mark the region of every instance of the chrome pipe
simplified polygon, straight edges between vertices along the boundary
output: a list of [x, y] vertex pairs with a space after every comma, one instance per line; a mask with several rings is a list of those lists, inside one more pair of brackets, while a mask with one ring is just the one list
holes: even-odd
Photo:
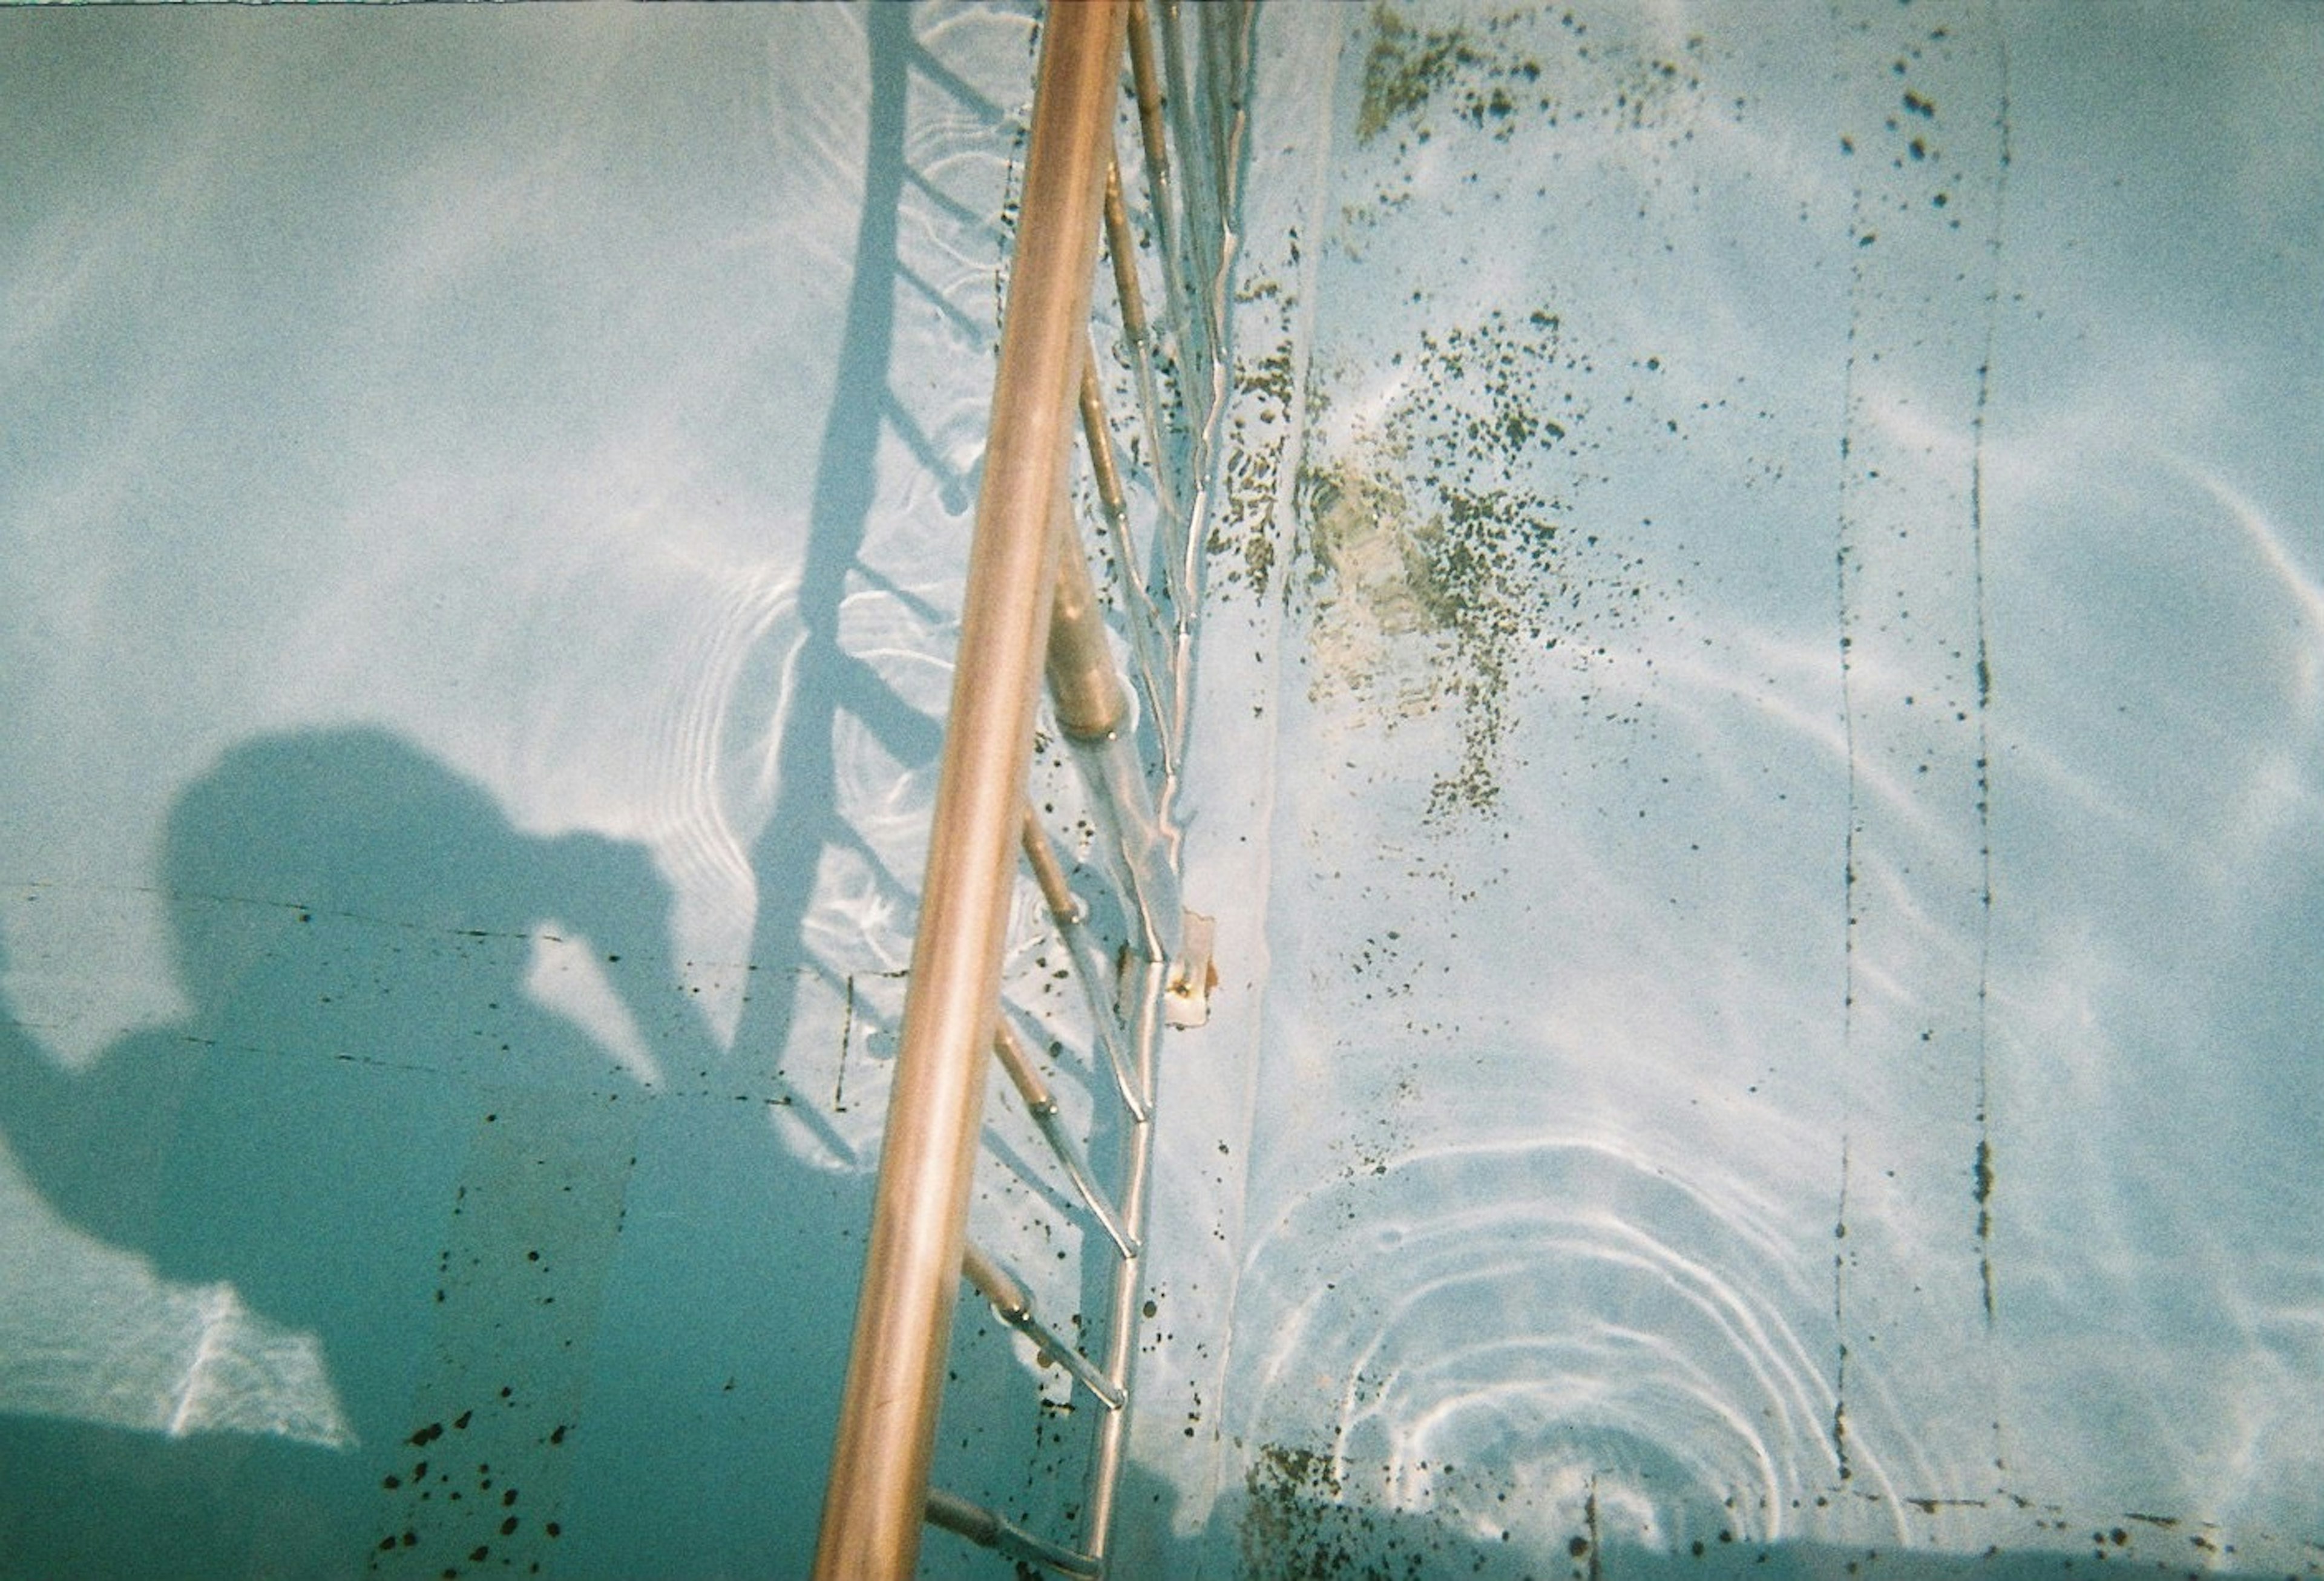
[[1034, 1311], [1028, 1293], [1016, 1277], [970, 1241], [964, 1245], [963, 1274], [987, 1301], [998, 1319], [1032, 1342], [1041, 1354], [1063, 1368], [1111, 1411], [1119, 1411], [1128, 1403], [1125, 1385], [1111, 1379], [1084, 1355], [1049, 1328]]
[[[1127, 502], [1096, 372], [1096, 355], [1093, 345], [1081, 381], [1080, 407], [1086, 447], [1102, 513], [1113, 538], [1118, 601], [1139, 685], [1150, 719], [1166, 718], [1157, 646], [1160, 639], [1160, 617], [1147, 592], [1130, 528]], [[1166, 742], [1164, 773], [1175, 772], [1175, 757]]]
[[1092, 1555], [1039, 1538], [994, 1511], [944, 1491], [931, 1489], [925, 1509], [927, 1521], [1024, 1564], [1044, 1567], [1060, 1575], [1095, 1581], [1103, 1575], [1102, 1563]]
[[1156, 248], [1165, 287], [1166, 312], [1178, 352], [1182, 386], [1185, 376], [1189, 341], [1188, 310], [1190, 270], [1182, 253], [1184, 241], [1169, 153], [1162, 80], [1155, 62], [1149, 9], [1145, 0], [1129, 0], [1130, 15], [1127, 32], [1148, 201], [1156, 228]]
[[[1204, 550], [1211, 512], [1221, 491], [1231, 380], [1228, 362], [1214, 363], [1197, 406], [1194, 387], [1183, 384], [1191, 427], [1187, 506], [1184, 537], [1185, 560], [1168, 573], [1185, 600], [1175, 607], [1170, 664], [1174, 693], [1171, 716], [1157, 729], [1183, 746], [1191, 714], [1193, 614], [1203, 598], [1205, 568]], [[1201, 211], [1204, 235], [1214, 243], [1200, 290], [1205, 331], [1224, 344], [1231, 271], [1239, 251], [1240, 236], [1231, 221], [1240, 195], [1237, 186], [1249, 126], [1248, 108], [1237, 101], [1229, 120], [1222, 174], [1227, 187], [1209, 195], [1212, 206]], [[1248, 67], [1253, 14], [1246, 9], [1235, 15], [1234, 55], [1239, 71]], [[1161, 800], [1167, 823], [1171, 785], [1166, 784]], [[1214, 14], [1205, 10], [1201, 23], [1211, 26]], [[1190, 207], [1189, 224], [1196, 223]]]
[[1124, 1257], [1136, 1256], [1139, 1246], [1102, 1190], [1082, 1150], [1064, 1126], [1056, 1100], [1039, 1075], [1004, 1009], [996, 1025], [994, 1052], [1030, 1117], [1089, 1212]]
[[1216, 332], [1217, 323], [1203, 299], [1216, 273], [1213, 250], [1207, 247], [1205, 229], [1215, 213], [1216, 192], [1205, 191], [1206, 179], [1215, 169], [1204, 119], [1194, 92], [1184, 44], [1179, 0], [1160, 0], [1156, 23], [1161, 44], [1166, 112], [1179, 148], [1182, 182], [1177, 197], [1187, 253], [1187, 292], [1189, 311], [1196, 316], [1197, 345], [1182, 347], [1182, 389], [1208, 388], [1226, 353]]
[[1086, 354], [1086, 325], [1126, 14], [1111, 0], [1054, 6], [1045, 26], [1001, 344], [922, 901], [859, 1301], [813, 1572], [818, 1581], [904, 1581], [917, 1565], [986, 1080], [983, 1062], [997, 1004], [1020, 811], [1059, 548], [1054, 512], [1065, 482], [1074, 387]]
[[1176, 869], [1176, 838], [1164, 827], [1135, 744], [1126, 731], [1095, 739], [1066, 738], [1088, 796], [1090, 814], [1099, 832], [1096, 844], [1127, 913], [1132, 929], [1131, 951], [1149, 961], [1168, 961], [1179, 953], [1184, 912]]
[[1090, 1008], [1096, 1034], [1115, 1080], [1118, 1092], [1133, 1119], [1148, 1119], [1151, 1106], [1136, 1081], [1124, 1025], [1114, 998], [1115, 971], [1104, 949], [1087, 924], [1087, 906], [1069, 887], [1056, 852], [1029, 804], [1024, 812], [1022, 847], [1067, 949], [1070, 962]]
[[1206, 13], [1198, 27], [1204, 78], [1204, 95], [1210, 119], [1210, 146], [1215, 163], [1211, 174], [1213, 188], [1222, 202], [1233, 185], [1234, 124], [1240, 107], [1242, 82], [1238, 68], [1243, 31], [1250, 14], [1249, 7], [1237, 1], [1222, 9], [1226, 20], [1220, 20], [1220, 12]]
[[1137, 249], [1121, 189], [1118, 158], [1109, 164], [1105, 212], [1108, 241], [1123, 319], [1124, 336], [1138, 382], [1140, 409], [1148, 437], [1151, 472], [1160, 519], [1167, 522], [1178, 519], [1184, 459], [1181, 437], [1167, 428], [1156, 368], [1158, 352], [1154, 331], [1147, 317], [1136, 262]]
[[[1127, 1406], [1098, 1420], [1086, 1482], [1087, 1530], [1092, 1555], [1102, 1565], [1107, 1549], [1130, 1424]], [[1109, 1291], [1102, 1370], [1126, 1392], [1135, 1361], [1135, 1341], [1144, 1289], [1142, 1256], [1125, 1258], [1116, 1264]], [[1148, 1091], [1153, 1091], [1167, 974], [1167, 963], [1152, 959], [1140, 968], [1133, 1040], [1140, 1080]], [[1142, 1241], [1148, 1200], [1152, 1141], [1151, 1124], [1139, 1123], [1125, 1127], [1121, 1135], [1120, 1178], [1125, 1181], [1122, 1218], [1131, 1235]]]

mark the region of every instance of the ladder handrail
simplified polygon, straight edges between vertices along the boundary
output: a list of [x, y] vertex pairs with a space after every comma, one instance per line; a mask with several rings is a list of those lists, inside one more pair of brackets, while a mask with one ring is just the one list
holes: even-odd
[[[1211, 923], [1182, 909], [1177, 836], [1167, 813], [1185, 740], [1194, 608], [1228, 383], [1223, 309], [1243, 117], [1231, 75], [1250, 56], [1250, 0], [1198, 21], [1208, 124], [1189, 119], [1183, 101], [1190, 81], [1177, 0], [1075, 0], [1047, 8], [954, 689], [869, 1244], [814, 1576], [899, 1581], [914, 1571], [923, 1520], [1060, 1575], [1102, 1577], [1127, 1442], [1150, 1175], [1157, 1052], [1163, 1025], [1197, 1025], [1205, 1012]], [[1016, 1331], [1097, 1400], [1077, 1543], [1055, 1542], [927, 1483], [954, 1306], [964, 1279]], [[1082, 1243], [1115, 1257], [1096, 1323], [1071, 1325], [1102, 1348], [1086, 1352], [1039, 1319], [1025, 1283], [965, 1236], [989, 1050], [1104, 1237]], [[1092, 1077], [1108, 1072], [1120, 1108], [1111, 1190], [1066, 1127], [1001, 997], [1002, 942], [1019, 847], [1089, 1004]], [[1101, 941], [1025, 793], [1038, 680], [1045, 676], [1056, 730], [1082, 782], [1093, 854], [1127, 934], [1118, 956]], [[1088, 311], [1101, 233], [1109, 249], [1156, 512], [1153, 541], [1136, 546]], [[1165, 312], [1147, 317], [1114, 136], [1126, 45]], [[1115, 595], [1144, 719], [1114, 658], [1070, 490], [1076, 418], [1116, 575]], [[1167, 120], [1191, 165], [1183, 188], [1173, 178]], [[1172, 410], [1158, 394], [1166, 357], [1177, 400]], [[1148, 737], [1161, 773], [1155, 785], [1140, 742]]]
[[960, 649], [940, 766], [931, 841], [856, 1319], [814, 1572], [819, 1581], [908, 1577], [917, 1565], [946, 1355], [963, 1265], [965, 1226], [1017, 863], [1019, 821], [1060, 548], [1054, 513], [1067, 474], [1126, 20], [1114, 0], [1055, 6], [1046, 19], [982, 480], [970, 556]]

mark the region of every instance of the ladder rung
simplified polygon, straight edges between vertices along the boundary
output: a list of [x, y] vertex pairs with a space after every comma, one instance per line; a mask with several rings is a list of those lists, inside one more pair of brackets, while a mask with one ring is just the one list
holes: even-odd
[[[1167, 719], [1167, 699], [1158, 678], [1164, 667], [1155, 650], [1161, 630], [1160, 617], [1139, 578], [1122, 484], [1112, 446], [1111, 430], [1097, 374], [1094, 343], [1084, 361], [1079, 400], [1087, 454], [1098, 492], [1101, 513], [1114, 541], [1118, 608], [1122, 625], [1128, 630], [1132, 660], [1149, 717], [1158, 722]], [[1162, 751], [1162, 773], [1167, 777], [1176, 772], [1176, 744], [1169, 731], [1157, 729], [1155, 735]]]
[[1150, 1116], [1151, 1105], [1133, 1076], [1130, 1058], [1124, 1045], [1120, 1017], [1111, 1000], [1111, 976], [1103, 953], [1088, 927], [1086, 908], [1065, 880], [1061, 862], [1029, 804], [1023, 810], [1021, 844], [1065, 944], [1071, 965], [1084, 989], [1119, 1093], [1134, 1121], [1144, 1123]]
[[1094, 1579], [1102, 1576], [1103, 1566], [1094, 1556], [1040, 1538], [990, 1509], [933, 1487], [928, 1493], [925, 1518], [929, 1522], [1019, 1561], [1040, 1566], [1065, 1576]]
[[991, 1306], [997, 1317], [1033, 1342], [1040, 1353], [1065, 1368], [1107, 1408], [1117, 1411], [1127, 1405], [1127, 1390], [1109, 1378], [1076, 1347], [1062, 1339], [1033, 1313], [1029, 1297], [1019, 1282], [972, 1242], [964, 1246], [964, 1273]]
[[1113, 1206], [1103, 1196], [1083, 1153], [1061, 1123], [1056, 1103], [1033, 1065], [1005, 1011], [996, 1023], [994, 1051], [1032, 1118], [1085, 1205], [1126, 1259], [1137, 1256], [1139, 1248]]

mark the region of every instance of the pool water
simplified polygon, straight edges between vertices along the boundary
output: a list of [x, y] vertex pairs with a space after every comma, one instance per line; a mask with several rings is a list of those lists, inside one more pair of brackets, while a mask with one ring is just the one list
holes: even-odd
[[[2324, 402], [2324, 17], [2297, 5], [1282, 4], [1259, 16], [1228, 421], [1182, 817], [1190, 905], [1219, 923], [1212, 1021], [1166, 1043], [1148, 1318], [1115, 1573], [1218, 1576], [2088, 1571], [2324, 1572], [2324, 1084], [2314, 1054], [2324, 904], [2324, 464], [2309, 434]], [[5, 815], [0, 823], [0, 1575], [800, 1574], [813, 1535], [908, 956], [1035, 37], [1021, 5], [917, 8], [140, 10], [0, 14], [0, 410]], [[1039, 1528], [1069, 1523], [1087, 1440], [1070, 1386], [973, 1312], [958, 1333], [937, 1477]], [[1010, 1100], [994, 1098], [973, 1228], [1068, 1312], [1094, 1299], [1083, 1238]], [[1010, 997], [1080, 1125], [1103, 1086], [1029, 891], [1010, 945]], [[934, 1533], [925, 1575], [1002, 1576], [1009, 1567]], [[1035, 790], [1072, 827], [1077, 791], [1045, 748]]]

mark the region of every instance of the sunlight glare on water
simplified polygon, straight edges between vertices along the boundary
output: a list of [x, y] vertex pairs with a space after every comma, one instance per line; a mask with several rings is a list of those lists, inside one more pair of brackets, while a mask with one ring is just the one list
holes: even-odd
[[[2314, 7], [1856, 0], [1279, 3], [1259, 14], [1227, 415], [1182, 812], [1189, 905], [1218, 923], [1211, 1025], [1165, 1040], [1142, 1345], [1114, 1574], [1161, 1577], [1468, 1574], [1505, 1581], [2210, 1572], [2324, 1577], [2324, 1095], [2314, 1043], [2324, 1017], [2324, 462], [2317, 447], [2324, 32]], [[0, 7], [0, 1573], [100, 1575], [217, 1575], [454, 1569], [435, 1549], [581, 1577], [804, 1572], [896, 1053], [1021, 161], [1036, 11], [1006, 0], [908, 8]], [[1042, 1527], [1074, 1519], [1086, 1402], [965, 1301], [936, 1478]], [[970, 1227], [1069, 1328], [1098, 1300], [1089, 1224], [998, 1087]], [[1010, 1013], [1076, 1126], [1105, 1109], [1081, 997], [1023, 886], [1005, 943]], [[1029, 791], [1075, 863], [1095, 859], [1065, 751], [1043, 736]], [[1098, 309], [1100, 380], [1126, 418], [1136, 382]], [[1138, 542], [1154, 531], [1145, 440], [1124, 444]], [[930, 1575], [1008, 1572], [945, 1538]]]

